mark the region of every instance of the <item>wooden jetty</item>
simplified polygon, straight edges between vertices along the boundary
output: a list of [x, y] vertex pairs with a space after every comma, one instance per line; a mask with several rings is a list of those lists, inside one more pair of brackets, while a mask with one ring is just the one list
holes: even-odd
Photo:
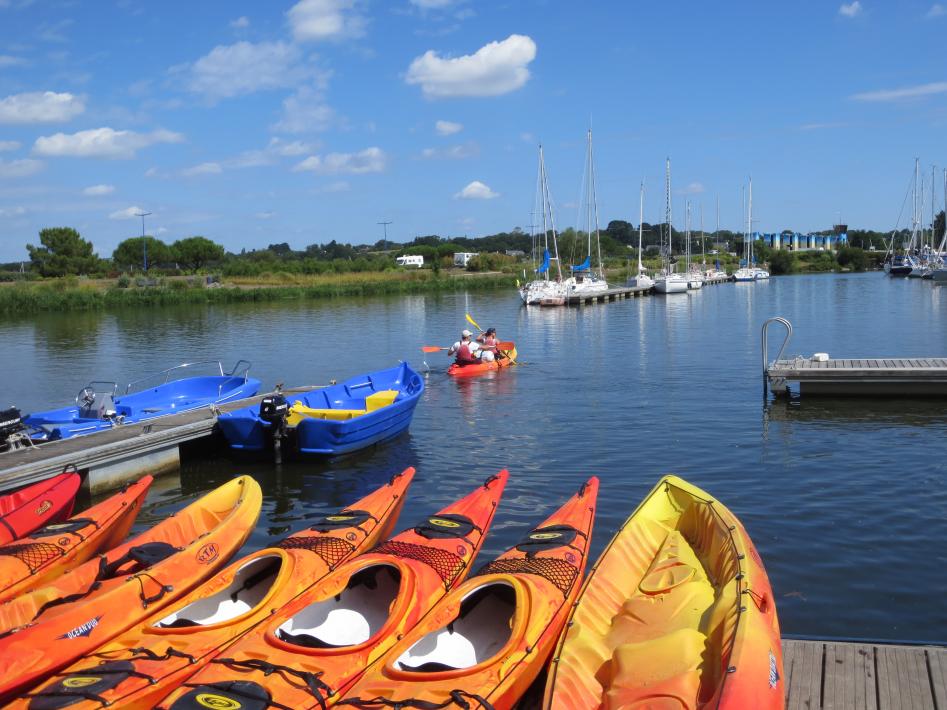
[[785, 700], [787, 710], [944, 710], [947, 706], [947, 648], [935, 646], [910, 646], [865, 642], [861, 643], [783, 639], [783, 654]]
[[[0, 491], [12, 489], [39, 481], [61, 472], [67, 466], [75, 466], [84, 477], [84, 486], [94, 493], [110, 490], [146, 473], [159, 474], [178, 469], [180, 462], [180, 445], [212, 435], [219, 414], [249, 406], [257, 406], [266, 393], [254, 397], [119, 426], [93, 434], [68, 438], [0, 454]], [[308, 391], [315, 387], [283, 389], [284, 394], [296, 394]]]
[[[763, 324], [762, 343], [764, 390], [768, 389], [777, 394], [788, 394], [790, 382], [798, 385], [800, 394], [847, 396], [855, 395], [916, 397], [921, 396], [947, 397], [947, 358], [902, 358], [834, 359], [823, 354], [806, 357], [799, 356], [789, 359], [782, 359], [782, 355], [792, 333], [792, 327], [788, 320], [778, 317], [769, 319]], [[767, 327], [774, 322], [786, 327], [786, 336], [775, 360], [767, 363]]]
[[647, 294], [652, 291], [652, 287], [614, 287], [600, 292], [588, 294], [579, 294], [561, 298], [549, 299], [544, 299], [540, 305], [560, 306], [564, 305], [579, 306], [588, 305], [632, 298]]

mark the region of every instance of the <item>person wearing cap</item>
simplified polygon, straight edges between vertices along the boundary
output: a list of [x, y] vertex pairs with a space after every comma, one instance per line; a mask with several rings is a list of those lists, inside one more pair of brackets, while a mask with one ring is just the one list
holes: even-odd
[[472, 339], [472, 332], [464, 328], [461, 335], [461, 339], [453, 344], [447, 351], [448, 356], [455, 356], [455, 360], [457, 364], [462, 365], [477, 364], [481, 362], [480, 355], [480, 344]]
[[491, 327], [479, 335], [476, 340], [481, 344], [481, 357], [482, 361], [491, 362], [501, 355], [498, 351], [498, 346], [499, 342], [495, 328]]

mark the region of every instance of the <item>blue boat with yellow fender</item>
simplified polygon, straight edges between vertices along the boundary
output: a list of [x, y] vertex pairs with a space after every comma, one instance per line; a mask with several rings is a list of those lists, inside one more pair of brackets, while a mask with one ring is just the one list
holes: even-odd
[[417, 404], [424, 390], [424, 379], [405, 362], [394, 367], [359, 375], [343, 382], [289, 397], [280, 394], [264, 398], [259, 407], [250, 407], [222, 414], [218, 419], [218, 427], [233, 449], [248, 451], [263, 451], [274, 441], [285, 437], [294, 440], [294, 448], [301, 454], [332, 456], [350, 453], [393, 438], [409, 427]]
[[[64, 439], [110, 429], [117, 426], [141, 422], [206, 406], [228, 402], [255, 396], [262, 382], [248, 377], [250, 362], [241, 359], [230, 372], [225, 372], [220, 361], [206, 361], [182, 364], [129, 383], [121, 396], [116, 382], [94, 381], [82, 388], [76, 396], [74, 405], [59, 409], [32, 413], [22, 418], [21, 422], [33, 443]], [[180, 377], [196, 368], [214, 366], [218, 374], [189, 377]]]

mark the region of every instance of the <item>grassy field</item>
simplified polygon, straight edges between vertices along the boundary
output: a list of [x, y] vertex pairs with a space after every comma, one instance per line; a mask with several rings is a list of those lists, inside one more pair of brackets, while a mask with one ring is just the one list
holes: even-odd
[[33, 282], [4, 283], [0, 290], [0, 314], [17, 315], [48, 311], [71, 311], [188, 304], [209, 304], [242, 302], [289, 301], [395, 294], [514, 288], [514, 277], [500, 274], [436, 275], [428, 271], [397, 271], [324, 275], [300, 275], [279, 273], [264, 277], [227, 279], [224, 283], [207, 286], [198, 278], [157, 279], [154, 285], [136, 286], [134, 281], [121, 288], [117, 280], [82, 280], [71, 277]]

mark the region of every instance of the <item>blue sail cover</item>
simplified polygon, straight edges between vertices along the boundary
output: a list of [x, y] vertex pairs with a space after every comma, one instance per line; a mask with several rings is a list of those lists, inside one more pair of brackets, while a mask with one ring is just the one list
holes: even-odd
[[542, 274], [547, 272], [550, 264], [551, 255], [548, 249], [545, 249], [543, 255], [543, 259], [542, 264], [534, 271], [538, 274]]
[[571, 268], [572, 271], [586, 271], [590, 269], [590, 256], [587, 256], [586, 260], [582, 264], [578, 265], [572, 265]]

